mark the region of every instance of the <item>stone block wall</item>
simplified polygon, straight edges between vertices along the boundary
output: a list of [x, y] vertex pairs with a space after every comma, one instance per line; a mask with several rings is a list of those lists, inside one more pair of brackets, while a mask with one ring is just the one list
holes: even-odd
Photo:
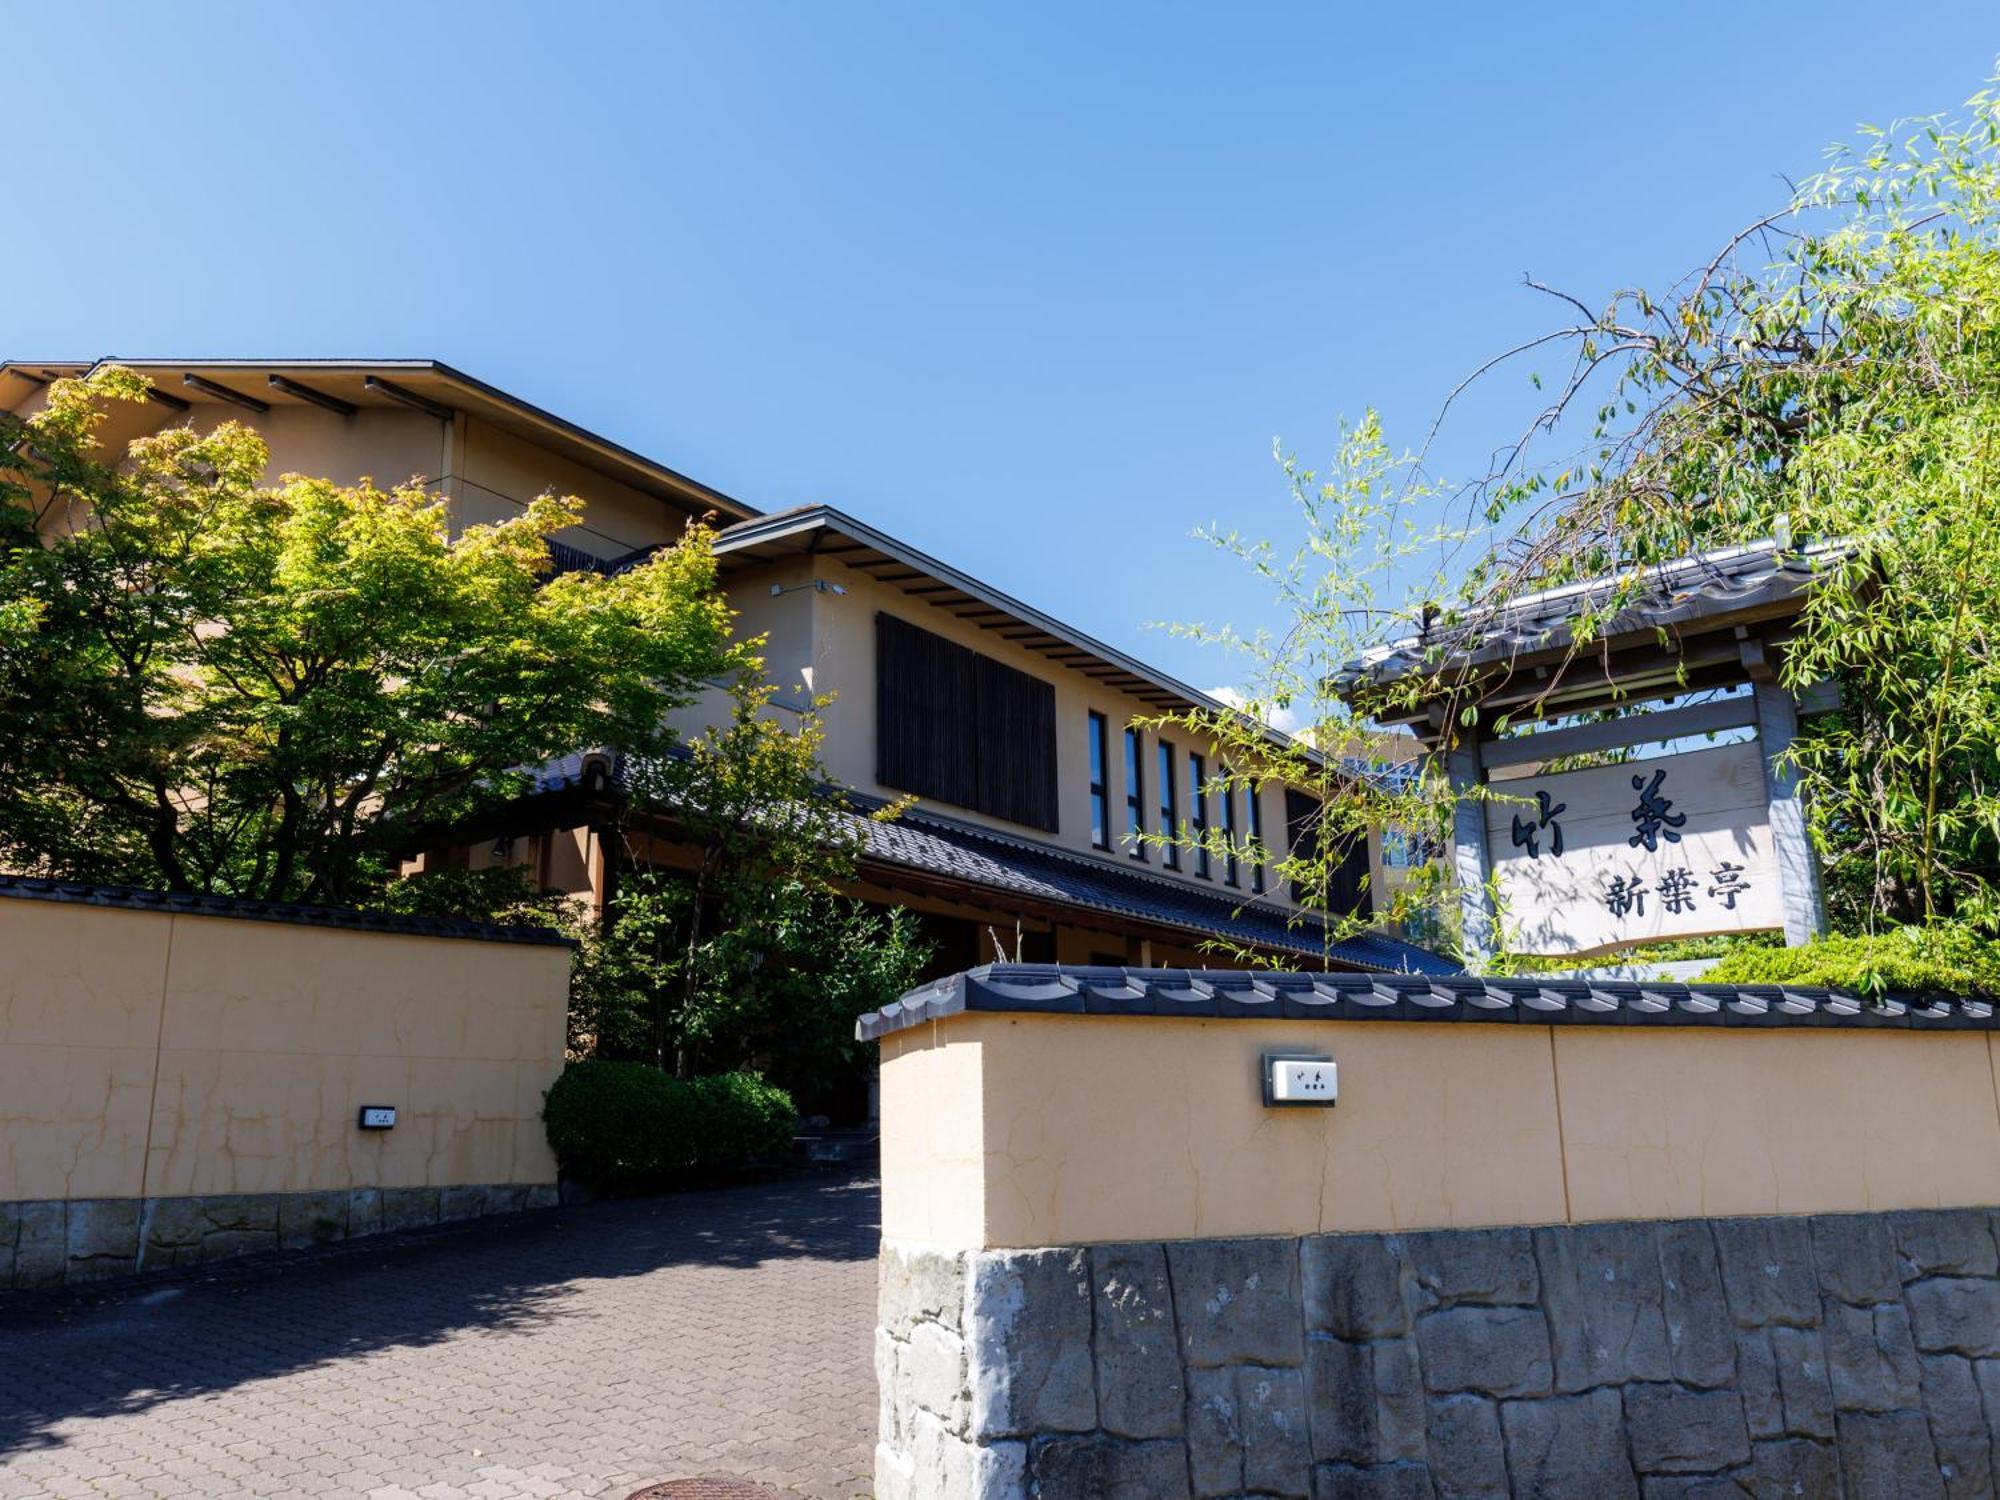
[[2000, 1253], [1994, 1212], [1978, 1209], [1095, 1245], [1041, 1250], [948, 1253], [884, 1246], [876, 1359], [882, 1393], [876, 1491], [885, 1500], [925, 1497], [1309, 1497], [1313, 1500], [1466, 1500], [1514, 1495], [1606, 1500], [1715, 1500], [1732, 1495], [1964, 1498], [1994, 1495], [2000, 1426]]
[[205, 1264], [262, 1251], [302, 1248], [482, 1216], [555, 1206], [557, 1195], [552, 1185], [496, 1184], [441, 1187], [364, 1188], [292, 1193], [241, 1194], [152, 1198], [46, 1200], [0, 1203], [0, 1290], [41, 1290]]

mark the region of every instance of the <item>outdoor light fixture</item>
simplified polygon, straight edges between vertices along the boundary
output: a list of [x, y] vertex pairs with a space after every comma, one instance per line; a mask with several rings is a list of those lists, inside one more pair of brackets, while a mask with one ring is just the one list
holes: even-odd
[[1262, 1059], [1263, 1101], [1266, 1107], [1332, 1107], [1337, 1101], [1337, 1068], [1330, 1055], [1323, 1053], [1273, 1051], [1264, 1053]]
[[844, 586], [824, 579], [814, 579], [808, 582], [789, 586], [773, 584], [770, 589], [770, 595], [775, 598], [791, 592], [809, 589], [822, 593], [828, 593], [839, 596], [844, 596], [848, 593]]
[[360, 1108], [358, 1122], [359, 1128], [365, 1130], [385, 1130], [393, 1128], [396, 1122], [396, 1106], [367, 1105]]

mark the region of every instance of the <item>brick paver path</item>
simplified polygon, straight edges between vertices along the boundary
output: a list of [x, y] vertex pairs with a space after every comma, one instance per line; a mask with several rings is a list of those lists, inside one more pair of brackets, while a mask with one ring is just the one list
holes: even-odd
[[623, 1495], [651, 1481], [708, 1475], [755, 1479], [787, 1493], [841, 1500], [867, 1494], [876, 1411], [872, 1365], [877, 1214], [873, 1182], [819, 1178], [580, 1207], [393, 1244], [88, 1299], [0, 1305], [0, 1496], [330, 1495], [385, 1500]]

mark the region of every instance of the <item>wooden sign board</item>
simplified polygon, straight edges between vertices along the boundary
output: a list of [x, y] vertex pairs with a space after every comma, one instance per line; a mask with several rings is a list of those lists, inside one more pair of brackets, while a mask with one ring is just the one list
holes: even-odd
[[1760, 745], [1753, 741], [1616, 765], [1495, 782], [1485, 809], [1487, 845], [1501, 905], [1500, 916], [1513, 951], [1534, 955], [1586, 955], [1622, 945], [1665, 939], [1785, 928], [1785, 908]]

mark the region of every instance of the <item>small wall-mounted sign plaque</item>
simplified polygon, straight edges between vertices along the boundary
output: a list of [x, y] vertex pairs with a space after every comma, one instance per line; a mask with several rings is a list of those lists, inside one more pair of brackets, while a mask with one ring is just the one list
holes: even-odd
[[396, 1122], [396, 1108], [392, 1106], [372, 1105], [374, 1106], [362, 1106], [359, 1112], [359, 1128], [366, 1130], [385, 1130], [393, 1128]]
[[1305, 1106], [1330, 1107], [1337, 1101], [1337, 1068], [1329, 1055], [1322, 1053], [1294, 1052], [1266, 1052], [1263, 1056], [1263, 1101], [1266, 1107]]

